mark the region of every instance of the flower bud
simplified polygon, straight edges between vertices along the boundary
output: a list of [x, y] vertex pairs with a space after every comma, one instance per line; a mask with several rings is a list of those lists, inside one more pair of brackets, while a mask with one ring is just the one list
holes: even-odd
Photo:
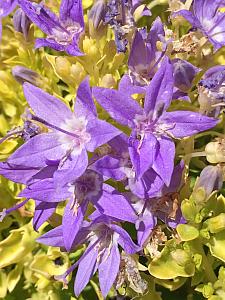
[[61, 77], [69, 76], [71, 71], [71, 64], [67, 58], [65, 57], [59, 56], [61, 57], [57, 57], [55, 61], [55, 67], [57, 74]]
[[28, 82], [34, 85], [39, 86], [40, 84], [40, 79], [41, 79], [39, 74], [32, 70], [22, 66], [16, 66], [12, 68], [12, 74], [18, 83], [23, 84], [23, 83]]
[[30, 19], [29, 19], [21, 8], [18, 8], [14, 14], [13, 19], [13, 21], [14, 27], [17, 32], [21, 32], [24, 36], [26, 40], [28, 39], [28, 35], [31, 23]]
[[112, 88], [116, 86], [116, 82], [114, 78], [111, 74], [108, 74], [104, 75], [101, 81], [100, 86], [107, 88]]
[[81, 82], [84, 78], [86, 75], [86, 73], [82, 65], [78, 62], [76, 64], [72, 64], [71, 69], [71, 76], [76, 79], [77, 82]]
[[174, 80], [175, 86], [180, 89], [180, 90], [185, 92], [191, 88], [193, 79], [199, 71], [200, 69], [196, 67], [190, 63], [184, 60], [180, 59], [174, 59], [172, 62], [173, 66], [173, 70]]
[[[218, 165], [214, 166], [208, 166], [203, 169], [197, 182], [194, 189], [193, 196], [197, 202], [202, 202], [208, 198], [213, 191], [221, 189], [223, 182], [223, 176], [221, 167]], [[199, 197], [200, 193], [202, 195]]]
[[104, 0], [97, 0], [92, 7], [90, 11], [88, 17], [90, 22], [91, 20], [95, 29], [96, 29], [100, 26], [101, 22], [103, 22], [105, 16], [106, 10], [106, 4]]
[[223, 139], [216, 140], [218, 141], [208, 143], [205, 148], [206, 158], [210, 163], [220, 163], [225, 162], [225, 140]]

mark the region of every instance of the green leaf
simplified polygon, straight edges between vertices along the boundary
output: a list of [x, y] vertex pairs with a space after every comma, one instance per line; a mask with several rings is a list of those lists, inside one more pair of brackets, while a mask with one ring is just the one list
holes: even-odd
[[224, 262], [225, 262], [225, 250], [224, 252], [225, 246], [225, 230], [224, 230], [220, 232], [215, 234], [211, 237], [210, 241], [205, 244], [210, 248], [211, 254]]
[[10, 272], [9, 273], [7, 279], [7, 286], [10, 293], [12, 292], [19, 281], [20, 279], [23, 268], [22, 264], [17, 264], [15, 268]]
[[162, 251], [159, 258], [154, 258], [150, 264], [149, 263], [148, 269], [151, 275], [157, 278], [162, 279], [173, 279], [180, 276], [183, 277], [189, 277], [194, 275], [195, 269], [195, 265], [190, 256], [187, 252], [182, 249], [177, 244], [177, 249], [175, 248], [173, 239], [167, 243], [167, 244]]
[[182, 241], [188, 241], [196, 239], [199, 235], [199, 231], [194, 227], [190, 225], [186, 224], [179, 224], [176, 229], [177, 229], [178, 234]]
[[0, 270], [0, 298], [3, 298], [4, 299], [7, 293], [7, 276], [4, 270]]

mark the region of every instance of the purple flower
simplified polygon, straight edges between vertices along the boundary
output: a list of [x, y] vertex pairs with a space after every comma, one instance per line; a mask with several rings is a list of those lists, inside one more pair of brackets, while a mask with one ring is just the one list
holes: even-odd
[[[204, 199], [202, 200], [207, 200], [211, 193], [216, 190], [220, 190], [222, 188], [223, 182], [223, 174], [222, 169], [220, 165], [215, 165], [217, 166], [208, 166], [203, 169], [200, 174], [200, 176], [197, 180], [194, 189], [194, 193], [198, 194], [197, 193], [199, 189], [204, 191]], [[210, 181], [209, 179], [210, 177]]]
[[210, 116], [218, 116], [219, 113], [221, 108], [224, 104], [225, 99], [224, 95], [225, 87], [225, 65], [220, 65], [222, 66], [215, 66], [207, 70], [202, 79], [200, 80], [199, 85], [199, 96], [198, 100], [200, 104], [200, 110], [201, 112]]
[[79, 49], [78, 45], [80, 36], [84, 29], [84, 24], [82, 4], [81, 0], [62, 0], [60, 8], [60, 13], [59, 17], [57, 16], [42, 4], [38, 4], [27, 0], [18, 0], [20, 6], [31, 21], [35, 23], [43, 32], [47, 34], [47, 38], [40, 38], [36, 39], [36, 48], [47, 46], [58, 51], [66, 51], [69, 55], [76, 56], [84, 55]]
[[174, 79], [174, 83], [175, 87], [184, 92], [186, 92], [192, 87], [192, 83], [197, 73], [201, 70], [190, 63], [184, 60], [180, 59], [177, 58], [177, 59], [172, 60], [173, 70]]
[[[138, 1], [122, 0], [108, 0], [104, 6], [100, 5], [101, 1], [97, 1], [98, 5], [94, 5], [91, 12], [91, 16], [94, 24], [98, 25], [102, 17], [104, 24], [109, 24], [114, 31], [115, 38], [115, 42], [118, 52], [126, 52], [128, 42], [127, 38], [128, 34], [132, 31], [135, 25], [133, 14], [136, 9], [142, 4], [142, 1], [136, 0]], [[141, 15], [152, 15], [145, 5]]]
[[173, 68], [168, 58], [165, 58], [160, 68], [155, 75], [147, 88], [143, 108], [130, 96], [122, 92], [110, 89], [100, 88], [94, 88], [93, 93], [96, 99], [109, 114], [119, 123], [125, 126], [129, 126], [132, 131], [129, 140], [129, 151], [132, 164], [134, 168], [135, 174], [138, 179], [151, 167], [162, 179], [166, 185], [169, 185], [174, 166], [175, 146], [172, 138], [183, 138], [197, 133], [215, 126], [218, 121], [212, 118], [207, 117], [195, 112], [185, 111], [180, 111], [166, 112], [172, 100], [173, 88]]
[[64, 212], [62, 221], [63, 229], [63, 234], [65, 246], [68, 252], [71, 248], [74, 240], [81, 226], [86, 213], [87, 207], [90, 202], [97, 208], [99, 212], [116, 219], [124, 221], [135, 222], [137, 217], [135, 212], [127, 198], [118, 192], [112, 187], [106, 184], [103, 184], [102, 176], [92, 170], [87, 169], [85, 173], [78, 178], [67, 185], [59, 188], [55, 187], [53, 178], [49, 178], [35, 182], [27, 187], [20, 193], [19, 197], [31, 198], [39, 202], [50, 203], [57, 205], [58, 202], [64, 201], [69, 198], [69, 199]]
[[14, 28], [17, 32], [21, 32], [24, 36], [26, 40], [28, 40], [28, 36], [31, 23], [30, 19], [28, 18], [21, 8], [18, 8], [14, 14], [13, 16], [13, 20]]
[[162, 22], [158, 17], [153, 23], [149, 33], [147, 33], [145, 28], [138, 31], [136, 31], [131, 48], [131, 51], [129, 56], [128, 65], [130, 72], [130, 74], [134, 82], [138, 84], [144, 86], [148, 84], [148, 83], [155, 73], [158, 67], [158, 65], [163, 56], [165, 52], [161, 52], [157, 50], [157, 42], [164, 39], [163, 38], [165, 34]]
[[99, 159], [91, 165], [91, 168], [97, 172], [103, 175], [106, 179], [111, 178], [118, 181], [122, 181], [126, 185], [125, 189], [129, 188], [137, 197], [144, 199], [155, 197], [161, 195], [161, 189], [164, 183], [162, 180], [154, 170], [150, 167], [138, 180], [135, 176], [135, 173], [129, 155], [128, 138], [125, 134], [121, 134], [113, 139], [108, 143], [111, 148], [110, 154], [106, 155]]
[[41, 80], [41, 76], [37, 73], [31, 69], [21, 66], [18, 65], [12, 68], [12, 74], [17, 82], [21, 84], [28, 82], [32, 84], [37, 86], [40, 84]]
[[[65, 281], [66, 276], [78, 266], [74, 287], [75, 295], [78, 296], [88, 283], [91, 278], [98, 269], [98, 272], [101, 291], [104, 297], [106, 297], [116, 278], [119, 271], [120, 261], [120, 254], [118, 246], [120, 245], [127, 254], [133, 254], [140, 250], [138, 246], [134, 244], [129, 235], [122, 227], [114, 223], [104, 216], [102, 216], [95, 219], [90, 223], [84, 222], [83, 226], [80, 230], [76, 239], [73, 244], [74, 248], [81, 243], [90, 243], [81, 258], [63, 276], [59, 276], [57, 278]], [[48, 232], [38, 239], [38, 241], [47, 245], [62, 247], [64, 247], [62, 236], [62, 228], [61, 226]]]
[[190, 22], [193, 27], [198, 29], [202, 31], [202, 32], [209, 40], [213, 45], [216, 50], [220, 48], [225, 45], [225, 21], [224, 14], [218, 10], [223, 7], [224, 7], [225, 3], [224, 1], [220, 1], [194, 0], [193, 7], [193, 12], [186, 10], [181, 10], [173, 14], [174, 16], [178, 15], [182, 16]]
[[185, 222], [181, 212], [179, 200], [179, 189], [181, 184], [182, 174], [184, 167], [184, 163], [182, 160], [174, 169], [171, 179], [170, 185], [167, 188], [166, 184], [162, 189], [162, 193], [161, 197], [158, 197], [147, 200], [142, 200], [138, 199], [134, 205], [135, 208], [138, 214], [139, 212], [139, 217], [136, 223], [137, 235], [138, 239], [138, 243], [142, 248], [147, 241], [152, 231], [157, 224], [157, 220], [158, 218], [170, 227], [175, 228], [179, 224]]
[[[0, 163], [0, 174], [11, 180], [15, 182], [20, 183], [27, 185], [31, 185], [41, 181], [43, 182], [47, 179], [52, 178], [52, 177], [58, 166], [57, 165], [47, 166], [43, 168], [39, 168], [25, 167], [17, 165], [11, 165], [7, 162], [3, 163]], [[57, 202], [42, 202], [35, 200], [35, 210], [33, 220], [33, 226], [36, 231], [54, 212], [58, 204]], [[13, 213], [12, 212], [23, 206], [30, 200], [29, 196], [27, 199], [20, 203], [8, 209], [3, 209], [3, 213], [0, 213], [1, 217], [1, 221], [6, 215]]]
[[52, 96], [38, 88], [28, 83], [24, 83], [24, 93], [27, 100], [35, 115], [31, 115], [31, 119], [46, 126], [48, 132], [42, 133], [35, 136], [15, 151], [8, 159], [8, 164], [15, 166], [23, 166], [23, 168], [42, 168], [51, 165], [59, 165], [57, 170], [54, 174], [55, 183], [61, 186], [72, 181], [82, 175], [86, 169], [88, 164], [88, 160], [87, 151], [93, 152], [99, 146], [107, 142], [121, 132], [108, 123], [98, 119], [87, 78], [81, 84], [77, 92], [77, 98], [73, 112], [63, 103], [58, 99]]

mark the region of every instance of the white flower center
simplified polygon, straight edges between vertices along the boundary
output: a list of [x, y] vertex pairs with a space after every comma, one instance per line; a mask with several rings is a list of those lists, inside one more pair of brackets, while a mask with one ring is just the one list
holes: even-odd
[[62, 28], [58, 27], [59, 28], [53, 28], [52, 30], [52, 34], [50, 35], [48, 35], [47, 39], [51, 41], [52, 40], [56, 42], [61, 45], [65, 46], [69, 45], [72, 41], [75, 34], [81, 33], [82, 29], [80, 25], [77, 23], [72, 23], [74, 24], [70, 24], [67, 26], [63, 26], [62, 24]]
[[89, 133], [87, 132], [86, 131], [87, 121], [84, 117], [80, 117], [78, 118], [73, 115], [73, 117], [69, 119], [66, 119], [66, 121], [58, 126], [62, 129], [70, 133], [71, 133], [71, 135], [61, 132], [57, 132], [58, 137], [63, 146], [68, 150], [68, 148], [72, 149], [74, 154], [80, 154], [86, 143], [90, 141], [91, 137]]

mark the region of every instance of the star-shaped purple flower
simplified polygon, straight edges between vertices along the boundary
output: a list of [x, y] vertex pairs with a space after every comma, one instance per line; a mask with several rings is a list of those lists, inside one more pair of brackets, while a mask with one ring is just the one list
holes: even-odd
[[162, 180], [154, 170], [150, 168], [139, 178], [135, 178], [135, 173], [130, 159], [129, 152], [128, 138], [125, 134], [121, 134], [107, 143], [110, 147], [110, 153], [98, 159], [98, 160], [91, 164], [91, 168], [97, 172], [103, 175], [106, 179], [111, 178], [117, 181], [122, 181], [125, 185], [125, 189], [129, 188], [133, 194], [140, 198], [145, 199], [155, 197], [161, 195], [161, 189], [164, 184]]
[[145, 99], [143, 108], [131, 97], [127, 94], [116, 90], [97, 87], [93, 89], [93, 93], [96, 99], [109, 114], [119, 123], [130, 128], [131, 132], [129, 143], [129, 150], [130, 156], [137, 178], [139, 178], [151, 167], [162, 179], [166, 185], [169, 185], [174, 166], [175, 146], [172, 138], [181, 138], [189, 136], [208, 129], [214, 127], [218, 121], [212, 118], [207, 117], [195, 112], [187, 111], [178, 111], [168, 112], [166, 111], [170, 105], [172, 98], [174, 82], [173, 81], [173, 69], [169, 60], [166, 56], [159, 69], [153, 78], [146, 91]]
[[107, 122], [98, 119], [96, 109], [92, 98], [91, 91], [87, 78], [81, 84], [77, 92], [77, 98], [73, 112], [61, 101], [45, 92], [39, 88], [27, 83], [24, 84], [24, 94], [31, 108], [35, 115], [30, 115], [33, 121], [41, 123], [46, 126], [48, 132], [42, 133], [35, 136], [29, 140], [15, 151], [8, 159], [8, 164], [14, 166], [19, 166], [25, 168], [43, 168], [49, 165], [54, 165], [58, 164], [58, 168], [54, 175], [55, 185], [62, 186], [72, 181], [82, 175], [88, 166], [88, 158], [87, 151], [93, 152], [97, 147], [106, 143], [120, 133], [120, 131]]
[[59, 17], [42, 4], [38, 4], [27, 0], [19, 0], [18, 2], [20, 6], [31, 21], [37, 25], [43, 32], [47, 34], [47, 38], [40, 38], [36, 39], [36, 48], [45, 47], [45, 46], [49, 47], [58, 51], [66, 51], [70, 55], [75, 56], [79, 56], [84, 54], [79, 50], [79, 39], [84, 29], [84, 24], [82, 4], [82, 0], [62, 0], [60, 8], [60, 13]]
[[148, 239], [152, 231], [157, 224], [157, 217], [161, 220], [171, 228], [176, 228], [177, 224], [186, 223], [182, 215], [180, 207], [179, 190], [181, 184], [182, 174], [184, 167], [184, 163], [182, 160], [174, 169], [171, 179], [170, 185], [168, 187], [164, 185], [162, 189], [162, 193], [161, 197], [149, 199], [150, 200], [142, 200], [138, 199], [134, 205], [139, 216], [136, 224], [138, 243], [142, 248]]
[[186, 10], [181, 10], [173, 14], [174, 16], [178, 15], [182, 16], [190, 22], [193, 27], [199, 29], [209, 40], [213, 45], [216, 50], [220, 48], [225, 45], [225, 16], [223, 12], [219, 11], [219, 9], [225, 6], [225, 1], [223, 0], [222, 1], [216, 0], [211, 1], [205, 0], [194, 0], [193, 5], [193, 12]]
[[[73, 249], [84, 242], [89, 243], [87, 248], [79, 260], [63, 275], [58, 277], [58, 279], [65, 281], [67, 276], [78, 266], [74, 287], [75, 295], [78, 296], [86, 286], [93, 275], [98, 271], [101, 292], [105, 298], [106, 297], [115, 280], [119, 270], [120, 262], [120, 254], [118, 246], [121, 246], [127, 254], [133, 254], [140, 250], [138, 246], [134, 244], [128, 233], [125, 230], [110, 219], [103, 215], [93, 220], [89, 223], [85, 221], [76, 238], [73, 244]], [[64, 244], [62, 230], [62, 226], [60, 226], [39, 237], [38, 241], [44, 244], [64, 248]]]
[[[41, 180], [30, 185], [19, 194], [20, 197], [31, 198], [38, 201], [38, 206], [46, 204], [52, 204], [51, 208], [56, 207], [58, 203], [69, 199], [64, 211], [62, 222], [65, 247], [68, 252], [71, 248], [74, 240], [79, 231], [85, 216], [89, 203], [92, 203], [99, 212], [121, 221], [127, 221], [135, 223], [137, 216], [128, 199], [112, 187], [106, 184], [103, 184], [102, 176], [98, 174], [93, 170], [87, 169], [84, 174], [69, 184], [59, 188], [54, 186], [54, 182], [52, 178], [48, 178], [44, 180]], [[45, 220], [48, 219], [50, 210], [42, 213], [42, 220], [44, 220], [44, 215], [47, 213]]]

